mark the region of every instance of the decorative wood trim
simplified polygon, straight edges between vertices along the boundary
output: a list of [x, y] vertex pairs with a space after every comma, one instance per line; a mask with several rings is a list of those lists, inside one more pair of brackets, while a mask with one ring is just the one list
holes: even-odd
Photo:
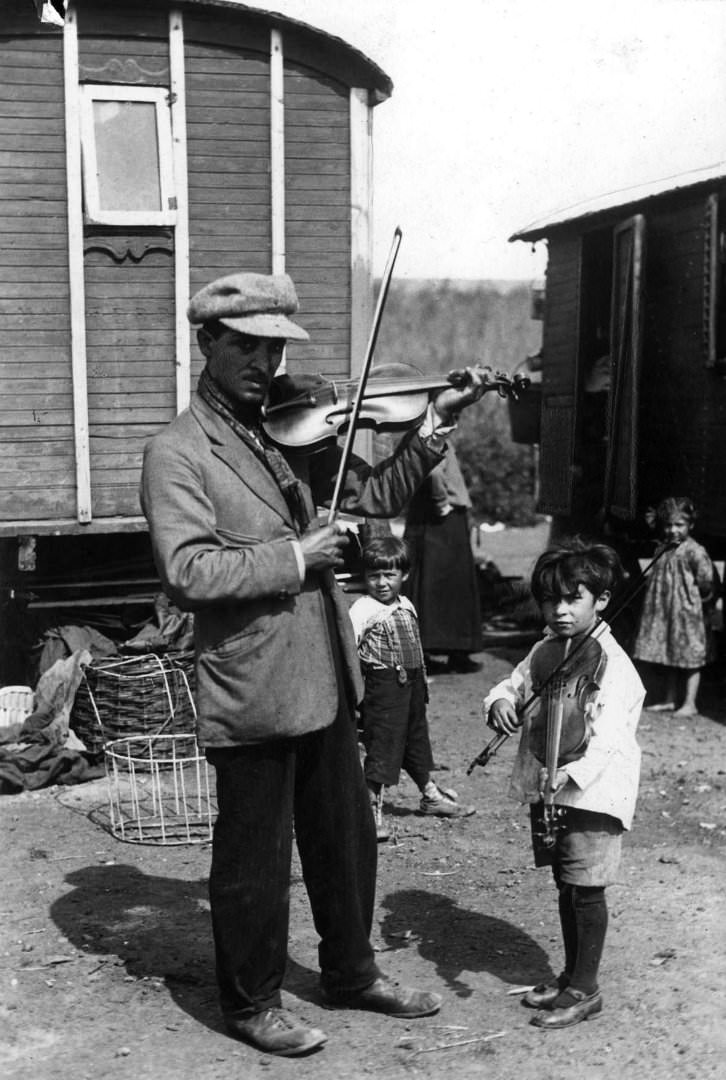
[[[368, 91], [362, 88], [351, 88], [349, 98], [351, 194], [351, 292], [350, 353], [349, 369], [351, 376], [358, 376], [361, 371], [370, 333], [373, 316], [372, 229], [372, 135], [373, 116]], [[365, 430], [359, 433], [355, 446], [357, 453], [369, 460], [373, 460], [373, 436], [371, 431]]]
[[[284, 274], [286, 269], [285, 135], [284, 70], [283, 38], [281, 32], [273, 28], [270, 32], [270, 160], [271, 234], [271, 270], [273, 274]], [[285, 350], [277, 373], [282, 375], [287, 369]]]
[[182, 10], [172, 9], [169, 13], [169, 27], [172, 145], [173, 162], [177, 205], [174, 241], [176, 404], [179, 413], [189, 405], [191, 392], [191, 357], [190, 332], [187, 316], [190, 287], [190, 255], [188, 193], [184, 35]]
[[370, 331], [373, 312], [372, 283], [372, 112], [368, 100], [368, 90], [352, 88], [350, 94], [351, 209], [351, 313], [350, 368], [352, 376], [360, 372]]
[[270, 33], [270, 142], [271, 164], [271, 226], [272, 274], [281, 274], [285, 272], [286, 260], [285, 225], [285, 172], [284, 59], [282, 34], [273, 28]]
[[172, 230], [167, 229], [147, 235], [125, 231], [117, 233], [110, 231], [87, 231], [84, 240], [84, 252], [101, 251], [109, 255], [115, 262], [120, 263], [128, 259], [136, 263], [140, 262], [146, 255], [153, 251], [161, 251], [171, 255], [174, 251], [174, 240]]
[[170, 78], [170, 68], [168, 63], [153, 69], [144, 67], [133, 58], [125, 58], [115, 57], [98, 67], [91, 66], [88, 62], [81, 61], [79, 67], [79, 81], [109, 84], [116, 83], [126, 85], [147, 85], [168, 86]]
[[66, 12], [63, 32], [68, 226], [68, 238], [73, 406], [75, 449], [77, 517], [78, 523], [89, 523], [92, 518], [87, 380], [83, 230], [83, 200], [81, 168], [80, 94], [78, 80], [78, 45], [77, 14], [74, 2], [69, 4]]

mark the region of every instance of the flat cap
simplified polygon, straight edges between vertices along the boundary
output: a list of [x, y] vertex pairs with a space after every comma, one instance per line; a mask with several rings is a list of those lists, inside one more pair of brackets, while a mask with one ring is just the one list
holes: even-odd
[[239, 332], [260, 337], [276, 337], [297, 340], [310, 340], [307, 332], [287, 317], [298, 310], [298, 301], [293, 282], [288, 275], [266, 275], [255, 273], [237, 273], [214, 280], [191, 298], [187, 312], [190, 323], [197, 325], [212, 321], [218, 321]]

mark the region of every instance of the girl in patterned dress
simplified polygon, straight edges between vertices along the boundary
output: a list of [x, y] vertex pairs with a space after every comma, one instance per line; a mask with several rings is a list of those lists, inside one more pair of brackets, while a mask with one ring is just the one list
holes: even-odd
[[659, 504], [654, 515], [654, 523], [660, 534], [661, 543], [669, 548], [658, 559], [650, 572], [633, 651], [634, 659], [659, 665], [667, 670], [665, 700], [646, 707], [652, 711], [673, 711], [676, 716], [691, 716], [697, 713], [696, 701], [702, 668], [712, 658], [709, 621], [710, 610], [715, 602], [718, 580], [714, 565], [707, 552], [691, 535], [696, 513], [690, 498], [669, 496]]

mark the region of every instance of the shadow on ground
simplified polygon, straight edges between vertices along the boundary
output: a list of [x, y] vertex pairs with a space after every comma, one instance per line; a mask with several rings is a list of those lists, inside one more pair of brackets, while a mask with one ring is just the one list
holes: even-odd
[[79, 949], [109, 959], [103, 962], [123, 965], [128, 976], [138, 980], [146, 979], [163, 983], [178, 1006], [199, 1022], [216, 1031], [221, 1030], [216, 994], [206, 880], [190, 881], [146, 874], [132, 865], [116, 864], [80, 868], [67, 875], [64, 881], [73, 888], [53, 903], [50, 914], [60, 931]]
[[474, 991], [466, 980], [466, 973], [485, 972], [514, 985], [553, 975], [547, 954], [534, 939], [510, 922], [461, 907], [450, 897], [418, 889], [407, 889], [387, 894], [380, 900], [379, 907], [386, 912], [381, 924], [381, 931], [389, 949], [416, 948], [422, 957], [434, 965], [442, 981], [459, 996], [467, 997]]

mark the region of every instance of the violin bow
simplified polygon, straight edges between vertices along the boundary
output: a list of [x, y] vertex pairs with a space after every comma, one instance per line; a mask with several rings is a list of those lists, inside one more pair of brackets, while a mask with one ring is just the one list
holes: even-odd
[[[604, 620], [599, 617], [590, 630], [551, 672], [538, 691], [532, 693], [521, 709], [522, 713], [526, 712], [559, 673], [567, 662], [572, 660], [591, 637], [595, 636], [600, 627], [604, 625]], [[675, 544], [670, 543], [664, 545], [638, 577], [633, 586], [626, 594], [620, 604], [607, 621], [609, 626], [630, 604], [642, 588], [651, 569], [667, 550], [671, 549]], [[470, 775], [476, 766], [484, 767], [504, 743], [510, 738], [509, 734], [503, 732], [495, 735], [477, 756], [469, 764], [466, 775]]]
[[351, 414], [350, 421], [342, 453], [331, 504], [328, 515], [327, 524], [332, 524], [337, 516], [343, 483], [350, 461], [360, 413], [364, 400], [364, 395], [385, 304], [395, 263], [402, 238], [402, 230], [396, 226], [392, 243], [383, 275], [375, 309], [373, 321]]

